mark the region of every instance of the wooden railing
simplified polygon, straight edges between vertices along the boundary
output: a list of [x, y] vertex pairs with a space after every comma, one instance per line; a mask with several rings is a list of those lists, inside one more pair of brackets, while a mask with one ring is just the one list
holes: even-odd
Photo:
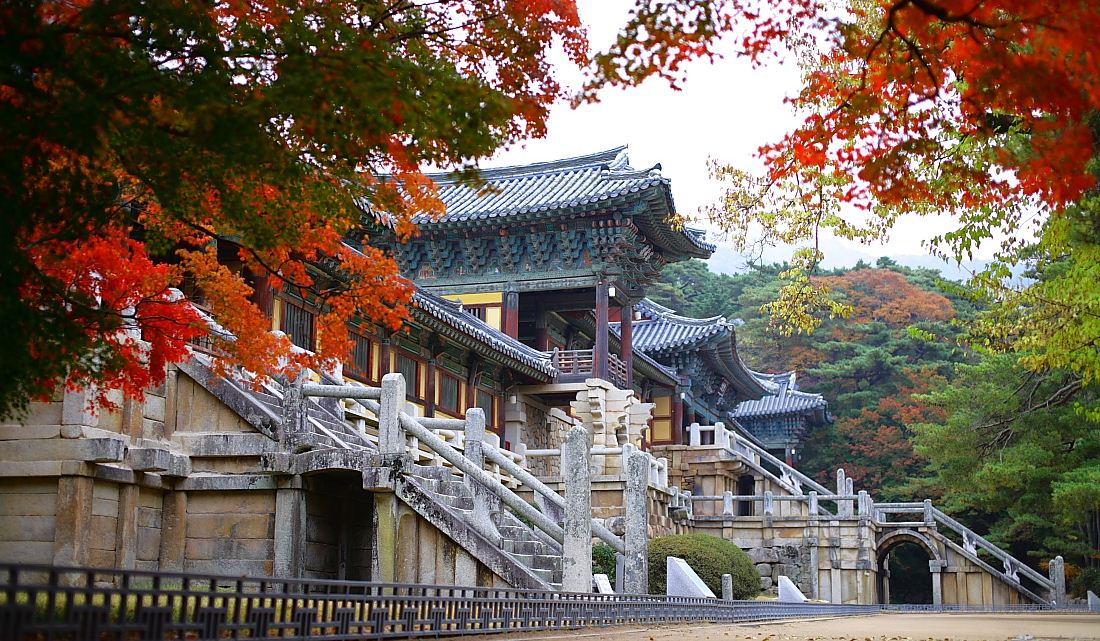
[[[559, 350], [555, 349], [552, 353], [552, 363], [559, 372], [559, 380], [565, 382], [594, 376], [596, 368], [595, 350]], [[626, 376], [626, 365], [616, 354], [608, 354], [608, 367], [607, 380], [621, 387], [625, 386]]]

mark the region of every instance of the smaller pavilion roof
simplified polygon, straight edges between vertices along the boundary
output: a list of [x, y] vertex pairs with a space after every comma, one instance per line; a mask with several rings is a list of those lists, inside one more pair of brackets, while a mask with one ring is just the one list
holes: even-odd
[[828, 419], [826, 415], [828, 404], [822, 395], [798, 391], [796, 372], [790, 371], [774, 374], [752, 373], [771, 391], [768, 395], [758, 399], [741, 402], [731, 413], [731, 417], [743, 419], [762, 418], [785, 415], [814, 413], [820, 415], [816, 418], [821, 421]]
[[701, 319], [696, 319], [678, 315], [672, 310], [648, 299], [644, 299], [634, 307], [645, 317], [633, 323], [633, 344], [636, 349], [654, 354], [662, 353], [698, 343], [720, 334], [732, 334], [734, 326], [721, 316]]
[[[772, 391], [766, 382], [760, 380], [744, 364], [737, 352], [735, 324], [720, 316], [702, 319], [691, 318], [679, 315], [672, 310], [646, 298], [633, 307], [644, 317], [632, 323], [632, 345], [636, 350], [647, 354], [658, 360], [686, 351], [697, 351], [746, 397], [757, 398]], [[612, 323], [610, 327], [618, 336], [622, 323]]]
[[731, 414], [735, 418], [740, 419], [820, 412], [824, 412], [827, 408], [827, 401], [819, 394], [813, 394], [784, 388], [780, 393], [768, 395], [756, 400], [742, 401]]
[[513, 338], [463, 310], [461, 304], [417, 288], [413, 296], [412, 315], [415, 320], [444, 334], [459, 343], [471, 347], [480, 346], [496, 352], [502, 356], [504, 361], [512, 360], [509, 365], [537, 378], [553, 378], [557, 373], [548, 354], [532, 348]]

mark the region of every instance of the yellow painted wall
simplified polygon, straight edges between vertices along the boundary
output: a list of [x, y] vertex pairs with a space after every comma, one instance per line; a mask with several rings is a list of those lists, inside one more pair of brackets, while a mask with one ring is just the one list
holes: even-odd
[[672, 440], [671, 424], [671, 420], [660, 420], [654, 419], [652, 423], [651, 441], [668, 441]]
[[485, 319], [486, 323], [498, 330], [502, 329], [502, 316], [503, 292], [490, 292], [486, 293], [452, 294], [443, 296], [448, 299], [460, 302], [464, 305], [490, 305], [485, 310]]
[[443, 295], [447, 299], [460, 302], [465, 305], [503, 304], [503, 292], [490, 292], [488, 293], [453, 294]]
[[655, 397], [653, 400], [655, 404], [654, 413], [655, 416], [672, 416], [672, 397], [664, 396], [662, 397]]
[[502, 329], [502, 309], [499, 307], [490, 307], [486, 309], [486, 317], [485, 319], [486, 323], [498, 330]]

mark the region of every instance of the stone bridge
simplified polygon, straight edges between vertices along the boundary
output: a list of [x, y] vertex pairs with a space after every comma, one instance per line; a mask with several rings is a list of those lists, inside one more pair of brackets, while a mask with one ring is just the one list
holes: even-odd
[[1050, 561], [1050, 576], [1043, 576], [936, 508], [930, 500], [908, 503], [878, 503], [865, 491], [857, 491], [843, 470], [837, 470], [835, 491], [825, 488], [749, 440], [719, 424], [712, 426], [692, 425], [688, 445], [654, 447], [651, 453], [668, 459], [669, 483], [681, 487], [690, 530], [730, 539], [751, 554], [766, 587], [779, 575], [788, 576], [809, 596], [837, 603], [889, 603], [890, 580], [887, 559], [893, 550], [904, 544], [916, 545], [927, 554], [933, 604], [990, 605], [1066, 602], [1062, 558]]

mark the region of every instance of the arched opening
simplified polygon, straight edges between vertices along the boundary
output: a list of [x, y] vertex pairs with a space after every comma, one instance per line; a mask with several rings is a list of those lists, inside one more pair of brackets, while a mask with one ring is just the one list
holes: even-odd
[[898, 604], [932, 604], [932, 579], [928, 564], [929, 558], [927, 553], [916, 543], [900, 543], [892, 548], [880, 562], [880, 602]]
[[934, 604], [933, 580], [939, 578], [931, 576], [930, 562], [938, 559], [928, 542], [918, 535], [903, 531], [897, 531], [880, 540], [877, 551], [878, 561], [878, 602], [885, 604]]
[[[738, 477], [736, 494], [742, 496], [750, 496], [755, 495], [755, 478], [749, 474]], [[737, 506], [737, 516], [752, 516], [753, 512], [754, 502], [749, 500], [740, 500]]]

